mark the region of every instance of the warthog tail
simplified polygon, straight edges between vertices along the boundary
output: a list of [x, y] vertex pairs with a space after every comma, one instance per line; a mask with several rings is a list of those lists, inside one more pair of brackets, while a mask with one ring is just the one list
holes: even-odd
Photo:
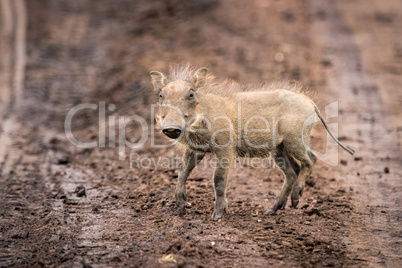
[[315, 111], [317, 115], [325, 127], [327, 131], [330, 135], [337, 143], [337, 144], [345, 150], [352, 155], [356, 152], [355, 151], [349, 147], [347, 146], [342, 145], [338, 139], [333, 135], [328, 127], [328, 126], [324, 120], [320, 112], [316, 106], [314, 104], [315, 108]]

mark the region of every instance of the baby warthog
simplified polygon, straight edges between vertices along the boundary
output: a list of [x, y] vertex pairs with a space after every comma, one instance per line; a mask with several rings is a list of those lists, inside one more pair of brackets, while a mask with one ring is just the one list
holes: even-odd
[[226, 189], [229, 169], [236, 157], [272, 157], [277, 165], [283, 172], [286, 178], [277, 201], [267, 213], [274, 213], [279, 209], [284, 208], [290, 193], [292, 207], [297, 206], [304, 187], [306, 178], [308, 178], [317, 159], [309, 147], [310, 134], [314, 123], [318, 117], [334, 140], [344, 149], [353, 155], [353, 150], [344, 146], [332, 135], [315, 104], [311, 99], [300, 93], [298, 88], [285, 84], [280, 84], [276, 86], [264, 86], [256, 89], [239, 85], [229, 81], [218, 82], [205, 67], [197, 70], [187, 66], [183, 66], [172, 70], [168, 76], [156, 71], [150, 73], [154, 88], [159, 94], [158, 111], [154, 117], [165, 135], [185, 148], [183, 163], [179, 172], [176, 195], [176, 203], [182, 213], [186, 205], [186, 179], [194, 168], [203, 158], [206, 153], [213, 153], [216, 157], [216, 168], [213, 178], [215, 194], [215, 207], [213, 216], [215, 220], [220, 219], [227, 208]]

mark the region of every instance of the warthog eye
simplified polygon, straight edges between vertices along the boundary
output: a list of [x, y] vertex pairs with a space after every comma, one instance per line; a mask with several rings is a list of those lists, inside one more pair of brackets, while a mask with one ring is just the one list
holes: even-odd
[[159, 99], [162, 99], [163, 97], [161, 93], [159, 96]]
[[193, 99], [194, 95], [194, 93], [190, 93], [188, 97], [189, 100]]

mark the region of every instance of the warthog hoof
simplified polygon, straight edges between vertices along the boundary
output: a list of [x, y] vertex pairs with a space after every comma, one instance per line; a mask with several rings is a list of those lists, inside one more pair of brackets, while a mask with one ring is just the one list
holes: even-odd
[[186, 214], [185, 213], [185, 207], [183, 206], [179, 206], [179, 209], [178, 210], [180, 215]]
[[279, 209], [283, 209], [281, 210], [285, 209], [286, 203], [287, 200], [283, 201], [277, 201], [272, 208], [272, 209], [267, 210], [265, 213], [266, 214], [272, 214], [277, 213], [275, 212]]
[[266, 211], [265, 214], [274, 214], [277, 212], [272, 209], [270, 209]]
[[188, 202], [186, 202], [184, 203], [178, 204], [178, 208], [179, 206], [178, 210], [181, 216], [182, 215], [186, 212], [185, 211], [186, 207], [187, 209], [192, 207], [192, 204]]
[[291, 198], [291, 205], [293, 208], [297, 208], [299, 201], [299, 197], [302, 196], [303, 190], [303, 188], [297, 188], [299, 189], [295, 189], [292, 191]]
[[220, 214], [216, 214], [215, 210], [211, 216], [212, 217], [214, 221], [216, 221], [222, 218], [222, 213]]
[[220, 215], [215, 215], [213, 218], [214, 221], [216, 221], [222, 218], [222, 216]]
[[299, 198], [295, 199], [293, 197], [291, 201], [292, 205], [290, 205], [294, 208], [297, 208], [299, 202]]

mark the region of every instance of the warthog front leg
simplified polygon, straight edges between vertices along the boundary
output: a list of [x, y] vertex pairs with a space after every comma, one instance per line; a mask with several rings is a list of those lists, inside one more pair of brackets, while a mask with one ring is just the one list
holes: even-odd
[[183, 162], [181, 166], [179, 174], [178, 179], [176, 194], [176, 203], [179, 208], [180, 213], [184, 213], [185, 208], [186, 192], [186, 181], [188, 177], [191, 172], [195, 167], [203, 158], [205, 154], [206, 153], [193, 152], [195, 151], [190, 150], [186, 150], [184, 154]]
[[223, 157], [223, 158], [218, 159], [217, 167], [216, 168], [213, 179], [215, 194], [215, 207], [213, 215], [214, 220], [217, 220], [221, 218], [224, 211], [227, 211], [227, 199], [226, 195], [227, 179], [229, 170], [232, 162], [232, 158]]

